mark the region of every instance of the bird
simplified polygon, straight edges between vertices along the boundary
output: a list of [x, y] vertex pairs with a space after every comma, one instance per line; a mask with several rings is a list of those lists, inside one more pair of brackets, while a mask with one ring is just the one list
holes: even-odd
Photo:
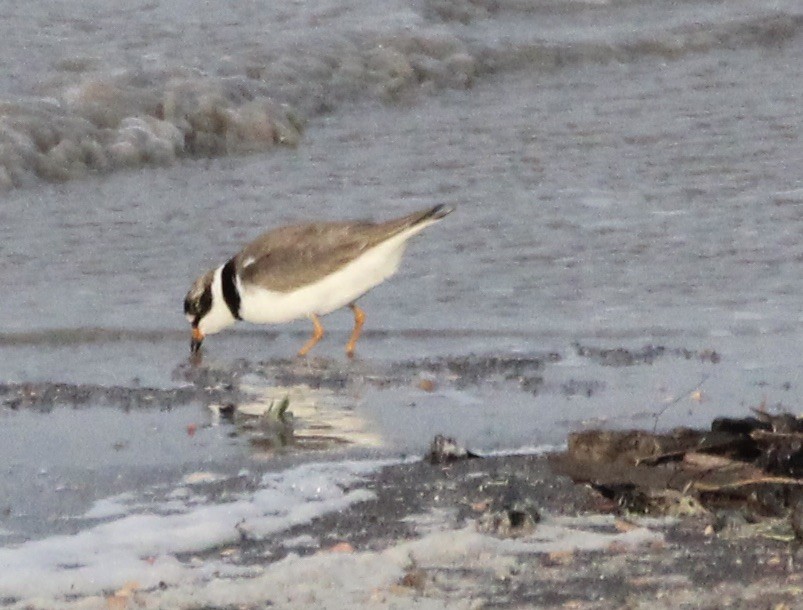
[[454, 209], [444, 205], [435, 206], [384, 222], [356, 221], [316, 222], [284, 226], [267, 231], [249, 243], [228, 261], [198, 277], [189, 290], [184, 301], [184, 313], [191, 326], [190, 353], [198, 354], [205, 337], [218, 332], [240, 320], [258, 324], [284, 323], [308, 317], [313, 325], [313, 334], [298, 352], [298, 356], [306, 356], [325, 334], [320, 317], [348, 305], [354, 314], [354, 326], [346, 347], [346, 354], [353, 358], [365, 319], [365, 312], [356, 304], [356, 300], [397, 272], [408, 240], [427, 227], [441, 220]]

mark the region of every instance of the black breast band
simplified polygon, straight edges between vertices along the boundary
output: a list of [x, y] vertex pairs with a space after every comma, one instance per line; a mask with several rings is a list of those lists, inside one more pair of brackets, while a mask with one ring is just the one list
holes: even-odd
[[241, 301], [235, 280], [235, 258], [231, 258], [224, 266], [221, 273], [222, 292], [225, 302], [234, 318], [240, 321], [240, 305]]

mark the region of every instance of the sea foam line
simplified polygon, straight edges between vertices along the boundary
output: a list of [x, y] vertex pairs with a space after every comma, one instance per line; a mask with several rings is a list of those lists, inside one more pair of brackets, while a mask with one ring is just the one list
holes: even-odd
[[[204, 565], [179, 561], [177, 554], [195, 553], [239, 541], [244, 536], [259, 539], [310, 521], [315, 518], [373, 498], [373, 492], [363, 489], [345, 490], [392, 461], [367, 460], [311, 463], [263, 476], [257, 490], [232, 496], [230, 501], [196, 506], [186, 506], [179, 512], [160, 514], [158, 504], [149, 514], [129, 514], [71, 535], [58, 535], [0, 549], [0, 598], [30, 603], [107, 593], [121, 587], [127, 582], [136, 582], [142, 590], [180, 583], [201, 582], [212, 576]], [[176, 510], [175, 499], [171, 499], [171, 509]]]

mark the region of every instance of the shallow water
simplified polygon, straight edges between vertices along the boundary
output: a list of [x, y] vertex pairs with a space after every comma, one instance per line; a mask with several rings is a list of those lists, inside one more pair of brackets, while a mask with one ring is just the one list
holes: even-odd
[[[212, 471], [234, 490], [246, 482], [258, 491], [262, 472], [291, 472], [301, 461], [420, 454], [436, 431], [451, 434], [481, 452], [562, 443], [568, 430], [588, 425], [641, 426], [703, 425], [716, 414], [744, 414], [749, 407], [800, 409], [799, 362], [803, 199], [800, 88], [803, 15], [797, 2], [754, 3], [495, 3], [461, 2], [300, 4], [270, 8], [239, 2], [198, 15], [193, 6], [173, 1], [119, 5], [0, 2], [3, 58], [1, 144], [0, 279], [7, 295], [0, 310], [1, 462], [0, 486], [7, 499], [2, 533], [8, 543], [90, 531], [93, 504], [126, 492], [132, 505], [179, 488], [188, 473]], [[203, 366], [188, 366], [188, 332], [180, 304], [193, 277], [226, 259], [266, 227], [312, 218], [387, 218], [436, 203], [456, 204], [456, 212], [412, 241], [399, 274], [360, 301], [368, 316], [356, 363], [342, 355], [352, 316], [342, 311], [324, 319], [328, 334], [307, 363], [288, 360], [310, 333], [308, 321], [268, 329], [244, 325], [206, 340]], [[216, 419], [209, 407], [225, 400], [265, 402], [275, 386], [296, 388], [294, 443], [276, 444], [274, 432]], [[120, 122], [153, 111], [148, 125]], [[219, 490], [200, 501], [213, 505], [227, 497]], [[422, 378], [435, 383], [431, 393], [419, 388]], [[270, 122], [270, 135], [250, 137]]]

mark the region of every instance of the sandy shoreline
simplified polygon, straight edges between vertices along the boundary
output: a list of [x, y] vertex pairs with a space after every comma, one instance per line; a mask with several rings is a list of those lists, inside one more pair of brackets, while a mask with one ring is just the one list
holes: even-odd
[[[400, 580], [386, 582], [377, 589], [362, 590], [353, 601], [380, 607], [415, 607], [428, 606], [487, 608], [687, 608], [754, 607], [791, 608], [801, 603], [802, 575], [791, 566], [788, 544], [757, 535], [742, 537], [736, 530], [707, 536], [707, 519], [624, 519], [602, 511], [600, 498], [589, 489], [552, 474], [544, 456], [507, 456], [465, 461], [448, 466], [434, 466], [424, 463], [387, 467], [370, 483], [378, 498], [343, 513], [331, 515], [298, 532], [318, 539], [325, 550], [345, 541], [355, 548], [356, 559], [371, 552], [382, 558], [407, 553], [409, 557]], [[531, 531], [509, 538], [499, 531], [484, 531], [489, 514], [509, 505], [529, 506], [541, 513], [541, 520]]]
[[[0, 605], [13, 608], [152, 608], [224, 610], [235, 608], [724, 608], [799, 608], [803, 580], [790, 561], [790, 544], [755, 528], [728, 527], [711, 534], [709, 515], [676, 520], [621, 517], [592, 491], [553, 473], [544, 455], [495, 455], [438, 466], [414, 458], [439, 428], [476, 447], [477, 439], [512, 446], [526, 438], [535, 446], [545, 441], [531, 432], [583, 411], [586, 427], [601, 423], [590, 416], [608, 403], [631, 404], [631, 417], [607, 424], [663, 423], [705, 416], [715, 405], [689, 399], [686, 380], [712, 374], [703, 390], [718, 393], [728, 377], [716, 351], [649, 348], [576, 349], [576, 354], [502, 354], [394, 362], [280, 361], [262, 363], [240, 360], [229, 368], [180, 366], [172, 374], [179, 386], [166, 389], [82, 384], [6, 384], [1, 388], [8, 422], [41, 445], [65, 442], [64, 458], [50, 450], [51, 465], [31, 478], [19, 465], [7, 475], [7, 486], [19, 495], [7, 516], [31, 541], [9, 541], [6, 551], [14, 571], [16, 552], [27, 553], [52, 577], [50, 598], [9, 592]], [[675, 379], [676, 391], [654, 411], [632, 415], [637, 406], [610, 378], [626, 374], [634, 387], [647, 388], [657, 374]], [[295, 417], [292, 430], [266, 422], [225, 418], [211, 406], [266, 407], [287, 394]], [[73, 558], [55, 563], [41, 549], [59, 549], [59, 534], [79, 538]], [[108, 553], [110, 531], [128, 563], [93, 565], [95, 551]], [[534, 526], [509, 532], [504, 516], [511, 506]], [[172, 522], [188, 529], [169, 543], [158, 533], [171, 534]], [[59, 459], [87, 465], [84, 473], [64, 470]], [[84, 591], [63, 597], [76, 577]], [[102, 450], [108, 469], [94, 471]], [[91, 576], [79, 574], [84, 563], [93, 564]], [[32, 497], [42, 513], [31, 513]], [[153, 542], [137, 546], [143, 535]], [[147, 468], [132, 468], [147, 458]], [[71, 441], [81, 431], [84, 441]]]
[[[552, 474], [544, 456], [501, 456], [435, 466], [422, 462], [388, 466], [355, 487], [372, 491], [374, 497], [268, 539], [252, 540], [245, 533], [240, 543], [187, 559], [199, 564], [221, 559], [232, 569], [227, 576], [211, 574], [203, 584], [138, 590], [135, 583], [111, 596], [74, 600], [69, 608], [185, 608], [209, 610], [271, 608], [583, 608], [606, 609], [633, 608], [800, 608], [803, 576], [791, 563], [789, 544], [765, 536], [730, 530], [711, 535], [704, 517], [684, 519], [625, 518], [614, 515], [594, 492]], [[512, 536], [490, 524], [489, 514], [523, 502], [541, 516], [535, 527]], [[25, 608], [47, 608], [29, 600]]]

